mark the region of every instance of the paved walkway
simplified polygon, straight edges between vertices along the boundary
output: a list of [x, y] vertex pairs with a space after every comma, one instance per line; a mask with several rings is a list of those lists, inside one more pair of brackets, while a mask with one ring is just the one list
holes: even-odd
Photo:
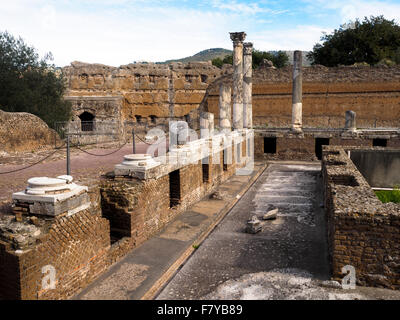
[[207, 197], [195, 204], [177, 217], [158, 234], [131, 252], [119, 262], [115, 264], [106, 272], [74, 298], [83, 300], [104, 299], [111, 300], [124, 299], [151, 299], [164, 284], [180, 267], [183, 262], [195, 251], [197, 247], [215, 226], [238, 200], [263, 171], [266, 166], [262, 163], [257, 163], [251, 176], [233, 176], [217, 188], [223, 199], [214, 199]]
[[[159, 295], [157, 299], [339, 299], [400, 299], [400, 292], [382, 289], [358, 287], [354, 290], [345, 290], [337, 283], [329, 281], [329, 266], [327, 252], [324, 212], [320, 205], [322, 201], [322, 188], [319, 164], [297, 164], [275, 163], [270, 165], [265, 172], [203, 243]], [[247, 219], [255, 214], [261, 215], [274, 207], [280, 208], [278, 218], [270, 222], [263, 231], [257, 234], [244, 233]]]

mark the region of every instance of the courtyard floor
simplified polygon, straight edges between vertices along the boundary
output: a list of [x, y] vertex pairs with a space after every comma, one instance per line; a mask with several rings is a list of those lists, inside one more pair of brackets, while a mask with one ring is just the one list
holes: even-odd
[[[300, 164], [272, 163], [224, 219], [207, 238], [158, 296], [157, 299], [319, 299], [400, 299], [400, 292], [383, 289], [357, 287], [353, 290], [344, 290], [338, 282], [330, 281], [324, 212], [322, 205], [322, 186], [319, 164]], [[263, 231], [256, 234], [245, 233], [246, 222], [253, 214], [261, 215], [273, 208], [279, 208], [278, 219], [270, 221]]]

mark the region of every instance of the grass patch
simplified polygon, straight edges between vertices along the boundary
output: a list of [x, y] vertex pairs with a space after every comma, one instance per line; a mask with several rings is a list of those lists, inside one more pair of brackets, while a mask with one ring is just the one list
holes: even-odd
[[391, 202], [396, 203], [400, 203], [400, 189], [398, 188], [394, 188], [394, 190], [376, 190], [375, 193], [380, 200], [381, 202], [386, 203]]

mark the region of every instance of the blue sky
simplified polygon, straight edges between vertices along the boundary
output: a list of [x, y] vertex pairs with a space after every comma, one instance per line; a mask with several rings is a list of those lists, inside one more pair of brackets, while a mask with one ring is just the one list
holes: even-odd
[[400, 1], [386, 0], [367, 1], [363, 0], [309, 0], [291, 1], [261, 0], [255, 1], [233, 0], [201, 0], [195, 1], [181, 0], [0, 0], [0, 31], [6, 30], [16, 36], [20, 36], [29, 44], [37, 48], [40, 54], [52, 51], [55, 65], [64, 66], [75, 60], [79, 61], [117, 66], [135, 61], [162, 61], [168, 59], [185, 57], [204, 49], [219, 47], [230, 49], [232, 45], [228, 32], [243, 31], [247, 32], [247, 41], [251, 41], [258, 50], [311, 50], [314, 44], [318, 42], [323, 32], [331, 32], [345, 22], [366, 16], [383, 14], [386, 18], [398, 20], [400, 16]]

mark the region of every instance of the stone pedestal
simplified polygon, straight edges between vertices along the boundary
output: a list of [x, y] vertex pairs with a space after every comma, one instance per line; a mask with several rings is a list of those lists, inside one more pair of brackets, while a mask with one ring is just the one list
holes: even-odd
[[35, 177], [28, 180], [28, 187], [24, 191], [13, 193], [12, 197], [13, 201], [13, 209], [15, 213], [20, 212], [23, 214], [44, 215], [48, 216], [71, 215], [90, 207], [90, 200], [87, 192], [88, 188], [84, 186], [80, 186], [72, 182], [73, 178], [70, 176], [60, 176], [56, 178], [40, 177]]
[[243, 42], [246, 36], [245, 32], [236, 32], [234, 33], [230, 33], [231, 40], [233, 41], [233, 65], [234, 69], [233, 80], [233, 129], [243, 129]]
[[114, 169], [114, 174], [117, 176], [141, 176], [137, 173], [141, 173], [143, 174], [147, 171], [160, 165], [160, 163], [155, 161], [150, 154], [132, 154], [124, 156], [124, 160], [121, 164], [117, 164]]
[[228, 83], [221, 83], [219, 93], [219, 125], [222, 130], [231, 130], [232, 126], [231, 125], [231, 121], [232, 117], [231, 112], [231, 89]]
[[298, 50], [294, 52], [293, 73], [293, 80], [292, 101], [292, 131], [298, 133], [302, 133], [302, 52]]
[[243, 99], [244, 103], [243, 108], [243, 124], [244, 128], [252, 129], [252, 56], [253, 44], [248, 42], [244, 44], [244, 62], [243, 66], [244, 70], [243, 87]]

